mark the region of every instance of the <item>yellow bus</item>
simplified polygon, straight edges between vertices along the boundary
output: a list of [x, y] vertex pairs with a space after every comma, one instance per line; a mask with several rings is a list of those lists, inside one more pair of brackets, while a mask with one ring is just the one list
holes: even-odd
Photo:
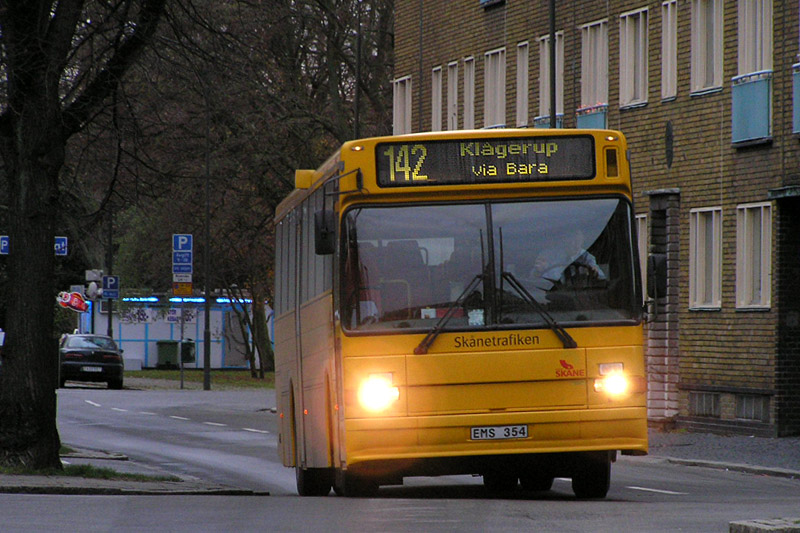
[[469, 474], [481, 476], [488, 491], [549, 490], [555, 477], [568, 477], [578, 498], [603, 498], [609, 489], [611, 465], [618, 453], [640, 455], [648, 451], [641, 287], [626, 140], [621, 132], [608, 130], [501, 129], [427, 133], [348, 141], [316, 170], [296, 170], [294, 191], [276, 208], [275, 328], [276, 392], [280, 422], [279, 452], [285, 466], [294, 467], [300, 495], [370, 495], [383, 485], [403, 484], [403, 477]]

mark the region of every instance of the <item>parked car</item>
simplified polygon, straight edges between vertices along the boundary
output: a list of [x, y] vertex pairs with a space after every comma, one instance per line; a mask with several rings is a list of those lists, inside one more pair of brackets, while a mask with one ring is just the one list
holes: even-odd
[[122, 355], [123, 351], [116, 344], [113, 339], [105, 335], [83, 334], [67, 334], [62, 337], [59, 346], [60, 368], [59, 383], [62, 388], [67, 380], [97, 382], [107, 382], [109, 389], [121, 389], [123, 385], [123, 378], [124, 364]]

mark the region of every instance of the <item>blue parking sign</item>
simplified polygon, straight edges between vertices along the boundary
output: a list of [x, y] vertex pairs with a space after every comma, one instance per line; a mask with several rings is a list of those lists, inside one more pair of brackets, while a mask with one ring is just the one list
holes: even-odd
[[107, 299], [110, 298], [114, 299], [119, 298], [119, 291], [120, 287], [119, 276], [105, 275], [102, 279], [102, 297]]
[[8, 255], [10, 246], [9, 236], [5, 235], [0, 235], [0, 255]]
[[192, 234], [173, 234], [173, 251], [192, 251]]

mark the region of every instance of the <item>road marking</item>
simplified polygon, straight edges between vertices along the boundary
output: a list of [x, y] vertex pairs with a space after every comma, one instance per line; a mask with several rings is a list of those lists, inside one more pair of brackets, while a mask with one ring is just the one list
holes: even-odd
[[113, 410], [119, 412], [128, 412], [128, 410], [127, 409], [117, 408], [110, 408]]
[[170, 415], [170, 418], [178, 420], [189, 421], [190, 419], [185, 417]]
[[101, 407], [101, 405], [92, 401], [88, 400], [83, 400], [87, 403], [93, 406], [97, 407]]
[[687, 492], [680, 492], [650, 488], [634, 486], [628, 486], [627, 488], [634, 490], [670, 495], [687, 495]]
[[202, 423], [208, 425], [212, 426], [223, 427], [227, 426], [227, 424], [211, 422], [210, 422], [207, 421]]
[[267, 434], [270, 432], [265, 430], [261, 430], [250, 428], [243, 428], [244, 431], [252, 432], [257, 433], [263, 434]]
[[157, 413], [152, 412], [148, 412], [140, 411], [142, 412], [138, 412], [138, 414], [145, 415], [157, 415]]

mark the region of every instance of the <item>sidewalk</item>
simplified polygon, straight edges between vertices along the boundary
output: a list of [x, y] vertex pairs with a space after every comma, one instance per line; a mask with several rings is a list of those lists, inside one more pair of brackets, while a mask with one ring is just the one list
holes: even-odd
[[[663, 460], [678, 464], [716, 468], [800, 479], [800, 437], [794, 437], [777, 439], [742, 436], [723, 436], [705, 433], [693, 433], [680, 431], [662, 432], [650, 430], [650, 455], [644, 460]], [[188, 476], [177, 475], [129, 460], [123, 455], [85, 450], [80, 450], [61, 458], [67, 464], [90, 464], [99, 468], [109, 468], [118, 472], [143, 474], [154, 477], [168, 477], [173, 479], [166, 481], [139, 481], [94, 479], [69, 476], [32, 476], [0, 475], [0, 493], [87, 494], [101, 494], [105, 495], [168, 494], [266, 495], [249, 490], [219, 485]], [[622, 456], [620, 460], [640, 460], [639, 458]]]
[[752, 473], [794, 478], [800, 479], [800, 437], [775, 438], [735, 435], [728, 436], [705, 433], [680, 431], [664, 432], [651, 430], [649, 434], [649, 457], [661, 458], [677, 464], [712, 467]]
[[61, 456], [62, 463], [74, 465], [88, 464], [98, 468], [107, 468], [117, 472], [143, 475], [153, 479], [145, 481], [118, 479], [100, 479], [71, 476], [20, 475], [0, 475], [0, 493], [63, 494], [102, 495], [162, 495], [166, 494], [185, 495], [269, 495], [266, 493], [215, 484], [193, 477], [164, 471], [144, 464], [131, 461], [125, 455], [87, 450], [75, 450], [75, 452]]

